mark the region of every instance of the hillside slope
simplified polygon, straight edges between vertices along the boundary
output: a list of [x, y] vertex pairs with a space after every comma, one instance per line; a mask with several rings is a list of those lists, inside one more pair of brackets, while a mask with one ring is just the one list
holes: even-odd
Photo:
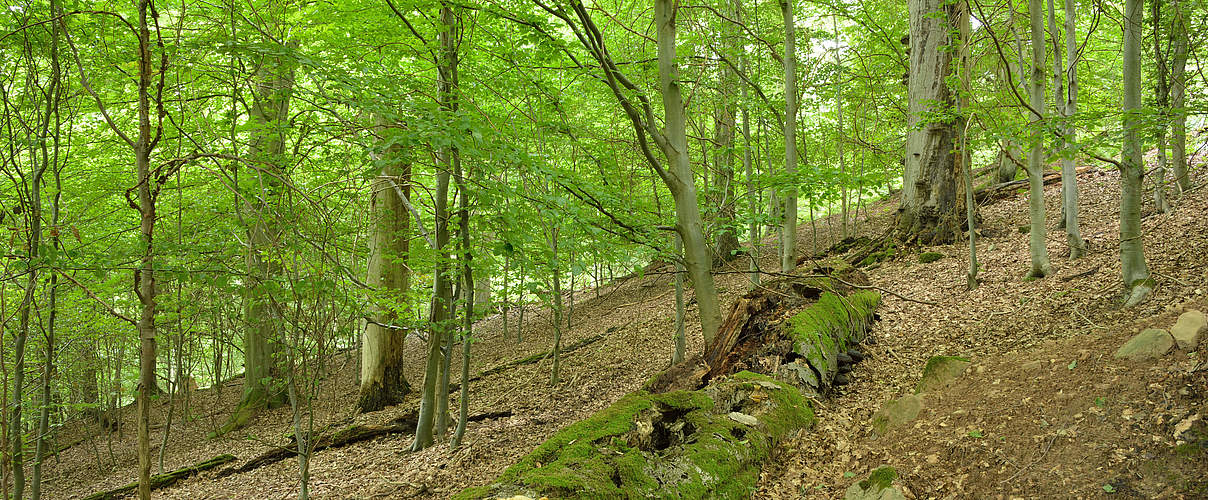
[[[976, 496], [1094, 496], [1110, 489], [1147, 496], [1161, 493], [1144, 467], [1172, 448], [1171, 427], [1191, 415], [1204, 413], [1204, 352], [1149, 365], [1114, 362], [1110, 354], [1142, 325], [1167, 325], [1182, 307], [1208, 307], [1208, 233], [1202, 230], [1208, 203], [1200, 190], [1176, 201], [1175, 212], [1146, 217], [1147, 256], [1158, 285], [1152, 298], [1134, 310], [1118, 310], [1118, 176], [1113, 172], [1090, 170], [1081, 176], [1083, 227], [1091, 253], [1080, 261], [1066, 262], [1064, 236], [1050, 226], [1049, 247], [1056, 276], [1027, 282], [1027, 236], [1016, 230], [1026, 219], [1026, 194], [983, 207], [984, 228], [979, 250], [983, 283], [977, 291], [965, 292], [966, 249], [960, 245], [924, 249], [946, 254], [940, 261], [921, 265], [912, 253], [867, 272], [874, 284], [927, 305], [886, 294], [867, 361], [856, 366], [852, 383], [818, 405], [819, 426], [785, 445], [763, 474], [757, 497], [835, 497], [882, 462], [896, 466], [910, 496], [966, 498]], [[445, 444], [409, 454], [410, 435], [403, 433], [316, 454], [312, 462], [312, 494], [319, 498], [443, 498], [465, 487], [484, 484], [559, 429], [604, 408], [669, 364], [675, 300], [664, 268], [593, 291], [579, 292], [565, 344], [603, 333], [605, 337], [562, 359], [563, 384], [548, 386], [549, 360], [521, 366], [470, 383], [470, 414], [509, 409], [513, 416], [469, 424], [463, 448], [451, 451]], [[287, 408], [264, 413], [242, 432], [207, 441], [203, 434], [221, 421], [238, 398], [238, 380], [221, 391], [196, 391], [191, 397], [192, 423], [174, 425], [164, 459], [165, 471], [227, 452], [243, 461], [285, 443], [291, 417]], [[61, 443], [90, 436], [47, 465], [47, 495], [70, 499], [124, 484], [136, 477], [132, 428], [110, 436], [82, 426], [65, 430]], [[915, 423], [874, 441], [868, 437], [868, 420], [883, 401], [911, 392], [928, 357], [939, 353], [972, 357], [971, 372], [935, 398]], [[296, 493], [297, 460], [290, 459], [246, 473], [215, 479], [213, 471], [156, 493], [160, 498], [292, 498]], [[526, 312], [522, 343], [504, 338], [500, 316], [477, 324], [472, 373], [549, 349], [553, 339], [548, 312], [534, 307]], [[352, 415], [356, 361], [345, 353], [333, 358], [316, 407], [316, 426], [385, 422], [414, 410], [415, 402], [365, 415]], [[724, 305], [746, 290], [745, 261], [737, 261], [716, 276]], [[896, 207], [890, 199], [859, 215], [858, 234], [882, 235]], [[411, 340], [408, 373], [413, 383], [420, 381], [422, 345]], [[829, 246], [838, 221], [818, 221], [819, 248]], [[694, 309], [689, 310], [689, 351], [702, 349]], [[759, 249], [762, 268], [775, 268], [775, 250], [770, 239]], [[813, 231], [808, 223], [799, 230], [800, 249], [812, 249]], [[1057, 185], [1045, 191], [1049, 214], [1059, 212]], [[163, 423], [163, 406], [153, 420]]]

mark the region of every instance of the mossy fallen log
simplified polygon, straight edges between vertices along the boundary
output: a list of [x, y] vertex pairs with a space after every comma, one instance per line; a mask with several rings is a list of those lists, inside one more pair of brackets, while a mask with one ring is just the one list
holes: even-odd
[[[863, 339], [880, 296], [875, 292], [854, 290], [846, 294], [825, 278], [794, 278], [767, 284], [764, 291], [746, 295], [731, 310], [722, 333], [709, 350], [652, 378], [644, 387], [588, 418], [564, 428], [488, 485], [467, 489], [454, 497], [462, 499], [505, 498], [520, 495], [537, 498], [739, 498], [751, 495], [762, 464], [778, 441], [812, 423], [815, 417], [806, 395], [819, 391], [836, 371], [839, 351]], [[792, 363], [814, 375], [815, 384], [779, 367]], [[853, 282], [863, 278], [856, 269], [843, 268], [844, 281]]]
[[[194, 465], [166, 473], [151, 476], [150, 481], [151, 490], [159, 489], [170, 486], [178, 481], [192, 476], [202, 471], [209, 470], [236, 460], [233, 455], [224, 454]], [[87, 496], [83, 500], [108, 500], [120, 498], [137, 490], [139, 482], [134, 482], [121, 487]]]
[[789, 432], [813, 423], [813, 412], [808, 402], [795, 388], [762, 375], [744, 371], [710, 386], [707, 390], [653, 394], [643, 391], [630, 394], [606, 409], [561, 431], [507, 470], [492, 485], [465, 490], [453, 498], [470, 499], [524, 495], [534, 498], [700, 498], [711, 495], [725, 499], [748, 495], [758, 477], [761, 462], [766, 459], [774, 443]]

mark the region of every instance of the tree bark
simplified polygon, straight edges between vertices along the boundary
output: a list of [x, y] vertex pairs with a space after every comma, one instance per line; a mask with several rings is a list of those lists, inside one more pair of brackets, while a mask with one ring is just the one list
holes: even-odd
[[[430, 327], [426, 367], [420, 407], [412, 450], [418, 451], [433, 445], [437, 405], [437, 383], [442, 359], [441, 344], [448, 334], [448, 322], [452, 305], [452, 284], [448, 274], [449, 257], [448, 252], [450, 215], [448, 202], [450, 175], [454, 164], [459, 160], [456, 148], [449, 147], [442, 151], [437, 174], [437, 188], [435, 194], [435, 243], [437, 256], [434, 271], [433, 293], [430, 308]], [[458, 107], [457, 94], [458, 85], [457, 78], [458, 54], [454, 31], [460, 29], [460, 18], [454, 14], [451, 4], [441, 3], [440, 22], [446, 27], [439, 32], [440, 59], [438, 90], [442, 108], [448, 112], [456, 112]]]
[[1156, 132], [1156, 164], [1153, 195], [1156, 209], [1163, 214], [1171, 210], [1165, 193], [1166, 183], [1166, 173], [1168, 165], [1167, 156], [1168, 145], [1167, 140], [1168, 119], [1170, 114], [1169, 104], [1170, 92], [1167, 79], [1167, 61], [1164, 55], [1161, 32], [1163, 21], [1162, 10], [1162, 0], [1150, 0], [1155, 68], [1155, 82], [1154, 93], [1159, 122]]
[[223, 434], [246, 425], [251, 416], [261, 409], [279, 407], [287, 402], [287, 392], [283, 385], [281, 324], [282, 320], [273, 283], [282, 271], [275, 253], [279, 252], [282, 216], [279, 212], [287, 175], [284, 157], [290, 105], [294, 82], [293, 64], [282, 56], [265, 56], [257, 72], [257, 85], [249, 121], [256, 125], [250, 143], [248, 156], [256, 162], [254, 184], [246, 211], [252, 219], [248, 231], [248, 249], [246, 264], [250, 276], [245, 313], [244, 364], [243, 394], [240, 404], [228, 422], [216, 434]]
[[1177, 188], [1180, 193], [1190, 190], [1192, 186], [1188, 173], [1188, 164], [1186, 152], [1186, 123], [1185, 96], [1187, 79], [1186, 74], [1186, 66], [1188, 55], [1189, 36], [1181, 0], [1174, 0], [1174, 17], [1171, 28], [1174, 46], [1173, 50], [1170, 88], [1171, 104], [1173, 113], [1171, 127], [1171, 142], [1173, 171]]
[[1041, 127], [1045, 120], [1044, 111], [1045, 104], [1044, 71], [1045, 46], [1041, 6], [1040, 0], [1029, 0], [1032, 57], [1031, 72], [1030, 104], [1033, 114], [1030, 147], [1027, 166], [1029, 179], [1029, 217], [1030, 221], [1029, 246], [1031, 269], [1028, 276], [1038, 278], [1044, 277], [1052, 273], [1049, 261], [1046, 243], [1047, 230], [1045, 212], [1043, 181], [1044, 171], [1042, 157], [1044, 152]]
[[374, 217], [373, 233], [370, 239], [370, 253], [367, 284], [377, 290], [378, 296], [372, 308], [372, 321], [367, 322], [362, 339], [360, 395], [357, 408], [362, 412], [376, 411], [402, 402], [411, 389], [404, 372], [404, 345], [407, 332], [398, 322], [399, 316], [396, 311], [407, 308], [407, 294], [410, 288], [410, 271], [406, 264], [410, 250], [410, 218], [403, 201], [410, 198], [411, 165], [409, 155], [396, 145], [386, 149], [387, 165], [373, 182], [370, 209]]
[[1144, 167], [1140, 140], [1137, 132], [1143, 119], [1140, 91], [1140, 59], [1143, 0], [1126, 0], [1125, 5], [1123, 49], [1124, 107], [1123, 124], [1124, 136], [1121, 159], [1121, 196], [1120, 219], [1121, 264], [1126, 298], [1124, 307], [1131, 307], [1139, 303], [1147, 297], [1153, 286], [1145, 259], [1140, 213]]
[[695, 288], [703, 336], [706, 343], [712, 340], [721, 322], [719, 299], [711, 272], [712, 262], [703, 231], [693, 173], [689, 160], [686, 135], [686, 116], [675, 58], [676, 46], [676, 8], [672, 0], [656, 0], [655, 7], [660, 88], [663, 98], [665, 122], [665, 139], [662, 149], [669, 165], [667, 184], [674, 200], [677, 219], [676, 229], [684, 243], [686, 268]]
[[901, 239], [927, 245], [954, 242], [961, 231], [961, 220], [964, 215], [964, 198], [959, 180], [961, 174], [955, 151], [958, 131], [954, 120], [946, 118], [930, 118], [925, 115], [944, 117], [956, 108], [955, 96], [944, 80], [951, 72], [953, 51], [947, 48], [958, 46], [961, 42], [948, 34], [959, 33], [959, 21], [968, 15], [964, 3], [938, 0], [910, 0], [909, 107], [903, 187], [896, 232]]
[[780, 238], [781, 253], [780, 272], [789, 274], [796, 266], [797, 191], [796, 187], [797, 157], [796, 141], [797, 113], [795, 26], [792, 0], [780, 0], [780, 6], [784, 23], [785, 37], [783, 65], [784, 75], [785, 112], [784, 130], [785, 150], [785, 171], [791, 182], [783, 192], [783, 215]]
[[[1078, 150], [1075, 135], [1075, 130], [1071, 122], [1077, 108], [1077, 91], [1076, 66], [1078, 54], [1076, 35], [1076, 13], [1074, 0], [1065, 0], [1065, 31], [1066, 53], [1069, 63], [1063, 67], [1059, 43], [1054, 53], [1054, 94], [1058, 109], [1064, 120], [1059, 129], [1062, 133], [1062, 188], [1063, 224], [1070, 253], [1070, 260], [1082, 257], [1086, 250], [1085, 243], [1080, 234], [1077, 181], [1075, 159]], [[1049, 29], [1056, 41], [1060, 39], [1055, 19], [1054, 0], [1048, 0]], [[1064, 84], [1068, 82], [1068, 89]]]

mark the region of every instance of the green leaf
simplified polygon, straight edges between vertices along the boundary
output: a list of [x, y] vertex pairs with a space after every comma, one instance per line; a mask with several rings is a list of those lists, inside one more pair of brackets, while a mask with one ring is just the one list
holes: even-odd
[[1114, 487], [1110, 484], [1104, 484], [1102, 487], [1105, 492], [1109, 493], [1113, 493], [1116, 491]]
[[1074, 360], [1066, 367], [1070, 370], [1074, 370], [1077, 366], [1077, 360]]
[[976, 438], [980, 438], [984, 437], [983, 432], [980, 430], [975, 430], [977, 429], [969, 431], [968, 435], [971, 437]]

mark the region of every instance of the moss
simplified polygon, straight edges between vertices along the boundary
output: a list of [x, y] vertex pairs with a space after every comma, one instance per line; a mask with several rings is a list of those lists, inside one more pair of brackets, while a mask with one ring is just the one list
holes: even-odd
[[788, 333], [793, 341], [795, 352], [804, 357], [820, 372], [830, 368], [834, 353], [844, 350], [850, 345], [861, 341], [872, 318], [872, 312], [880, 300], [880, 293], [868, 290], [861, 290], [843, 298], [833, 293], [824, 293], [816, 303], [789, 319]]
[[866, 491], [878, 491], [890, 487], [897, 476], [896, 470], [888, 465], [884, 465], [879, 467], [871, 472], [868, 479], [859, 482], [859, 486]]
[[932, 391], [943, 387], [961, 375], [970, 363], [970, 359], [962, 356], [932, 356], [927, 362], [924, 368], [922, 377], [916, 386], [915, 394]]
[[937, 252], [924, 252], [919, 255], [918, 262], [924, 264], [928, 264], [939, 260], [945, 256], [941, 253]]
[[[766, 459], [776, 441], [790, 431], [813, 423], [813, 412], [807, 400], [793, 387], [759, 374], [744, 372], [717, 382], [714, 387], [756, 415], [760, 423], [752, 427], [734, 421], [727, 416], [733, 401], [716, 402], [704, 391], [679, 391], [653, 395], [642, 391], [630, 394], [610, 407], [559, 432], [503, 473], [493, 486], [465, 490], [455, 498], [479, 498], [500, 492], [523, 490], [560, 498], [726, 498], [750, 496], [759, 474], [759, 463]], [[684, 441], [656, 449], [642, 449], [629, 443], [636, 421], [648, 417], [648, 411], [658, 411], [665, 415], [674, 415], [687, 431]]]

